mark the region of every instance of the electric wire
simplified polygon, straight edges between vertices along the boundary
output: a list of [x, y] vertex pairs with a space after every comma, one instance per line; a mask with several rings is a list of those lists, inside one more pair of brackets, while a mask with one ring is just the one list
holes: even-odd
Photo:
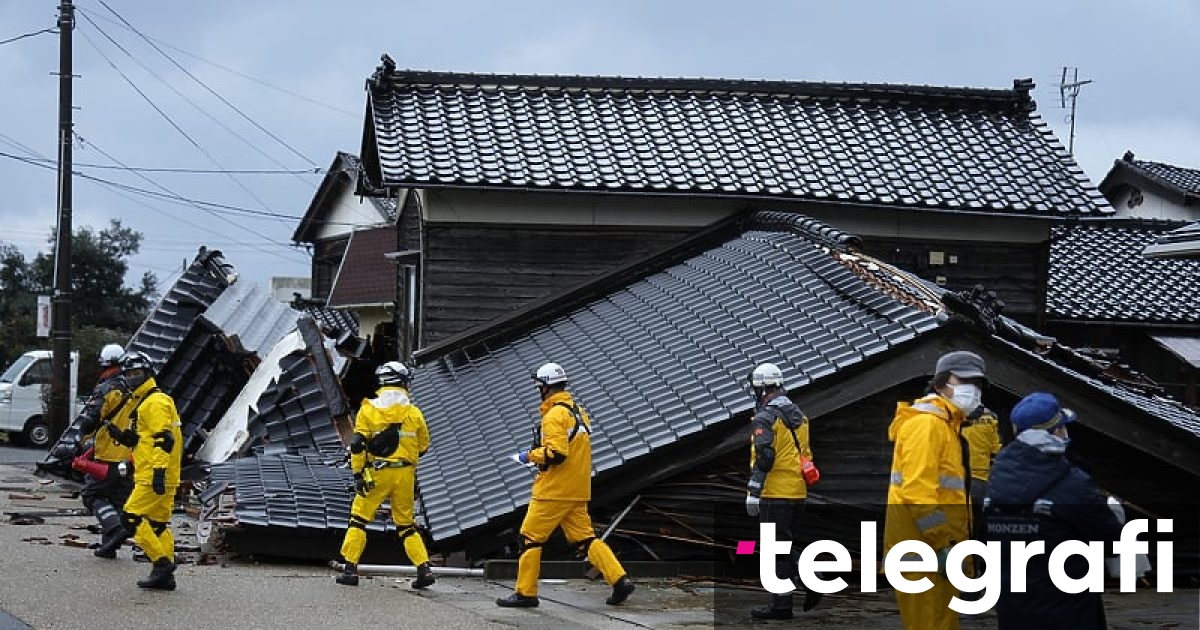
[[[203, 231], [207, 233], [228, 238], [228, 234], [222, 233], [146, 203], [129, 195], [127, 191], [133, 191], [170, 200], [170, 196], [157, 193], [73, 171], [73, 175], [113, 188], [115, 193], [136, 204], [151, 210], [172, 216], [175, 220]], [[201, 209], [213, 215], [219, 212], [200, 207], [205, 204], [219, 206], [223, 204], [193, 200], [171, 193], [175, 197], [173, 201]], [[245, 245], [260, 253], [268, 254], [289, 262], [295, 262], [295, 260], [282, 256], [275, 250], [257, 246], [256, 244], [242, 241], [230, 241], [236, 244]], [[55, 167], [40, 163], [31, 159], [0, 152], [0, 156], [18, 160], [34, 166], [55, 171]], [[277, 246], [282, 244], [252, 230], [246, 230], [266, 239], [266, 243]], [[288, 251], [296, 251], [303, 256], [309, 256], [308, 252], [298, 251], [290, 247]], [[247, 212], [259, 212], [247, 209], [238, 209]], [[103, 153], [98, 147], [92, 146]], [[116, 159], [106, 155], [110, 159]]]
[[[197, 54], [181, 48], [161, 39], [143, 35], [144, 38], [157, 43], [163, 47], [174, 51], [216, 68], [267, 88], [287, 95], [316, 106], [356, 119], [361, 118], [361, 114], [349, 111], [298, 93], [208, 59]], [[117, 21], [100, 14], [96, 14], [92, 17], [126, 29], [132, 30], [127, 26]], [[76, 7], [80, 12], [85, 10], [81, 7]]]
[[[93, 39], [88, 36], [86, 32], [79, 32], [84, 38], [109, 65], [179, 133], [213, 164], [224, 171], [224, 166], [209, 152], [204, 148], [163, 110], [118, 67], [99, 47]], [[225, 175], [267, 211], [273, 210], [260, 197], [236, 177], [231, 174]], [[123, 52], [133, 58], [130, 53], [101, 31], [103, 35]], [[167, 85], [174, 91], [174, 87]]]
[[193, 74], [185, 67], [169, 55], [112, 8], [103, 0], [97, 0], [101, 5], [146, 42], [177, 68], [219, 100], [241, 116], [248, 122], [294, 154], [307, 162], [314, 167], [318, 166], [312, 160], [260, 124]]
[[[86, 11], [80, 11], [84, 19], [114, 46], [145, 71], [211, 121], [239, 140], [252, 150], [265, 158], [283, 170], [293, 170], [265, 151], [259, 146], [226, 124], [163, 78], [98, 25]], [[297, 178], [315, 189], [317, 185], [296, 173]], [[313, 171], [302, 171], [302, 173], [311, 173], [320, 169], [314, 165]]]
[[0, 40], [0, 45], [8, 44], [23, 39], [46, 33], [58, 33], [57, 27], [51, 27], [41, 30], [27, 33], [2, 40]]
[[[174, 167], [122, 167], [117, 165], [73, 162], [73, 167], [134, 172], [155, 173], [190, 174], [224, 174], [229, 173], [243, 175], [281, 175], [304, 174], [321, 174], [322, 169], [290, 170], [260, 169], [205, 169]], [[52, 158], [38, 158], [39, 161], [54, 163]]]

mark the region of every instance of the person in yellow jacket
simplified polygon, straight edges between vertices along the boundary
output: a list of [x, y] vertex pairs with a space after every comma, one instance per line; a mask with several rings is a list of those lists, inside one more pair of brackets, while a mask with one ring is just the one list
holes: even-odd
[[423, 413], [412, 403], [409, 393], [412, 371], [400, 361], [383, 363], [375, 372], [380, 385], [374, 398], [365, 400], [358, 411], [350, 447], [355, 490], [350, 519], [341, 549], [344, 571], [335, 579], [338, 584], [358, 586], [357, 566], [367, 542], [366, 528], [385, 499], [390, 501], [392, 519], [406, 554], [417, 570], [417, 577], [409, 584], [413, 589], [425, 589], [436, 581], [429, 564], [428, 551], [414, 521], [415, 472], [420, 458], [430, 447], [430, 437]]
[[[984, 540], [983, 531], [982, 505], [987, 493], [990, 469], [993, 461], [1001, 449], [998, 419], [992, 411], [981, 405], [968, 417], [963, 426], [961, 432], [968, 445], [970, 465], [970, 478], [969, 491], [972, 511], [973, 539]], [[976, 564], [982, 561], [978, 558], [974, 558]]]
[[934, 584], [928, 591], [912, 594], [895, 591], [903, 625], [908, 630], [953, 630], [959, 627], [958, 615], [948, 607], [956, 592], [946, 576], [944, 562], [950, 547], [970, 536], [966, 460], [960, 430], [965, 418], [981, 405], [982, 390], [987, 384], [984, 361], [979, 355], [968, 351], [954, 351], [942, 355], [937, 361], [929, 394], [909, 404], [899, 403], [889, 430], [889, 438], [894, 444], [884, 537], [884, 554], [903, 540], [922, 541], [938, 553], [939, 571], [935, 573], [904, 573], [908, 580], [927, 578]]
[[[96, 557], [112, 559], [130, 533], [124, 529], [122, 509], [133, 488], [132, 449], [113, 440], [113, 434], [103, 428], [103, 424], [112, 420], [129, 393], [121, 374], [120, 358], [125, 352], [119, 344], [106, 344], [99, 353], [100, 372], [97, 383], [79, 415], [78, 427], [83, 442], [92, 441], [90, 460], [99, 464], [85, 472], [84, 484], [81, 490], [81, 499], [98, 521], [101, 531], [101, 542], [93, 552]], [[128, 417], [115, 426], [122, 431], [128, 428]]]
[[605, 603], [618, 606], [631, 595], [636, 587], [607, 544], [597, 538], [588, 512], [591, 490], [592, 465], [589, 417], [566, 390], [568, 380], [564, 369], [558, 363], [545, 363], [534, 372], [533, 379], [542, 400], [540, 407], [541, 421], [532, 449], [514, 454], [511, 458], [522, 464], [535, 465], [539, 471], [532, 486], [531, 501], [520, 529], [518, 573], [514, 592], [507, 597], [496, 599], [497, 605], [504, 607], [535, 607], [539, 605], [538, 586], [542, 546], [560, 525], [568, 541], [598, 569], [613, 590]]
[[175, 495], [180, 479], [183, 445], [180, 420], [173, 399], [159, 388], [153, 376], [153, 363], [144, 353], [134, 351], [125, 353], [121, 359], [122, 377], [131, 393], [125, 401], [113, 422], [104, 428], [118, 442], [133, 449], [134, 488], [124, 507], [126, 527], [152, 563], [151, 575], [136, 584], [143, 589], [175, 590], [174, 537], [169, 527]]
[[[807, 496], [807, 487], [801, 471], [801, 457], [812, 459], [808, 419], [798, 406], [787, 397], [781, 369], [773, 363], [763, 363], [754, 368], [749, 377], [756, 408], [751, 425], [750, 477], [746, 501], [747, 513], [762, 523], [773, 523], [776, 528], [776, 539], [790, 541], [797, 532]], [[750, 615], [757, 619], [793, 619], [793, 594], [772, 594], [769, 605], [753, 608]], [[790, 554], [776, 556], [776, 576], [782, 580], [798, 577], [797, 563], [801, 547], [793, 541]], [[819, 601], [822, 594], [808, 591], [803, 610], [811, 610]]]

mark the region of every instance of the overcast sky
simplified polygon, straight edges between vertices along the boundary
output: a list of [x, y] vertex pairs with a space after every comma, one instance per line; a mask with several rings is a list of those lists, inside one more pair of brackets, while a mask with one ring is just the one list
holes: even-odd
[[[1035, 79], [1038, 111], [1066, 146], [1069, 127], [1058, 89], [1063, 65], [1079, 69], [1079, 78], [1094, 81], [1080, 90], [1074, 154], [1095, 184], [1127, 149], [1144, 159], [1200, 169], [1200, 83], [1194, 39], [1200, 31], [1200, 0], [1114, 1], [1110, 0], [908, 1], [715, 2], [692, 0], [573, 2], [554, 1], [210, 0], [202, 2], [107, 0], [108, 6], [171, 57], [162, 55], [97, 0], [75, 0], [80, 11], [75, 32], [76, 163], [80, 172], [118, 184], [261, 213], [176, 203], [76, 177], [73, 225], [103, 228], [113, 216], [146, 235], [141, 254], [132, 259], [131, 284], [149, 269], [165, 289], [202, 244], [221, 249], [246, 278], [265, 284], [271, 276], [308, 276], [309, 257], [289, 240], [320, 180], [319, 174], [230, 174], [134, 173], [83, 164], [179, 169], [301, 171], [327, 167], [337, 150], [359, 152], [365, 100], [364, 81], [387, 51], [402, 68], [459, 72], [710, 77], [1011, 88], [1014, 77]], [[0, 152], [51, 165], [56, 152], [58, 37], [42, 33], [0, 45]], [[0, 240], [20, 246], [28, 258], [43, 250], [56, 213], [55, 171], [0, 155]], [[0, 0], [0, 41], [54, 26], [58, 0]]]

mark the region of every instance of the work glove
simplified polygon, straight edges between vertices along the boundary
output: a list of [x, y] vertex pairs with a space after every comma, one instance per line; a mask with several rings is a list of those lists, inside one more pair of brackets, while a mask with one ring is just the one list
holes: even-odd
[[170, 453], [173, 449], [175, 442], [174, 437], [170, 430], [164, 430], [154, 435], [154, 446], [167, 453]]
[[522, 451], [512, 455], [510, 458], [517, 463], [525, 465], [529, 465], [529, 453], [526, 451]]
[[166, 492], [165, 477], [166, 473], [166, 469], [162, 468], [155, 468], [153, 471], [152, 488], [156, 495], [164, 495]]
[[373, 481], [366, 479], [362, 473], [356, 473], [354, 476], [355, 492], [360, 496], [365, 498], [370, 491], [374, 486]]
[[110, 423], [105, 425], [106, 428], [112, 437], [117, 443], [130, 448], [135, 448], [139, 440], [137, 432], [131, 428], [122, 430]]
[[747, 494], [746, 501], [746, 510], [748, 515], [752, 517], [758, 517], [760, 513], [760, 497], [749, 494]]

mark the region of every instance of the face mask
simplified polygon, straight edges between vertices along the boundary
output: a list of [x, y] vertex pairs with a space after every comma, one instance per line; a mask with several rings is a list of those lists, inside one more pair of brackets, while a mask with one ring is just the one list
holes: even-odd
[[971, 384], [960, 384], [958, 385], [952, 385], [953, 395], [949, 400], [965, 414], [969, 414], [981, 405], [981, 390], [977, 385]]

